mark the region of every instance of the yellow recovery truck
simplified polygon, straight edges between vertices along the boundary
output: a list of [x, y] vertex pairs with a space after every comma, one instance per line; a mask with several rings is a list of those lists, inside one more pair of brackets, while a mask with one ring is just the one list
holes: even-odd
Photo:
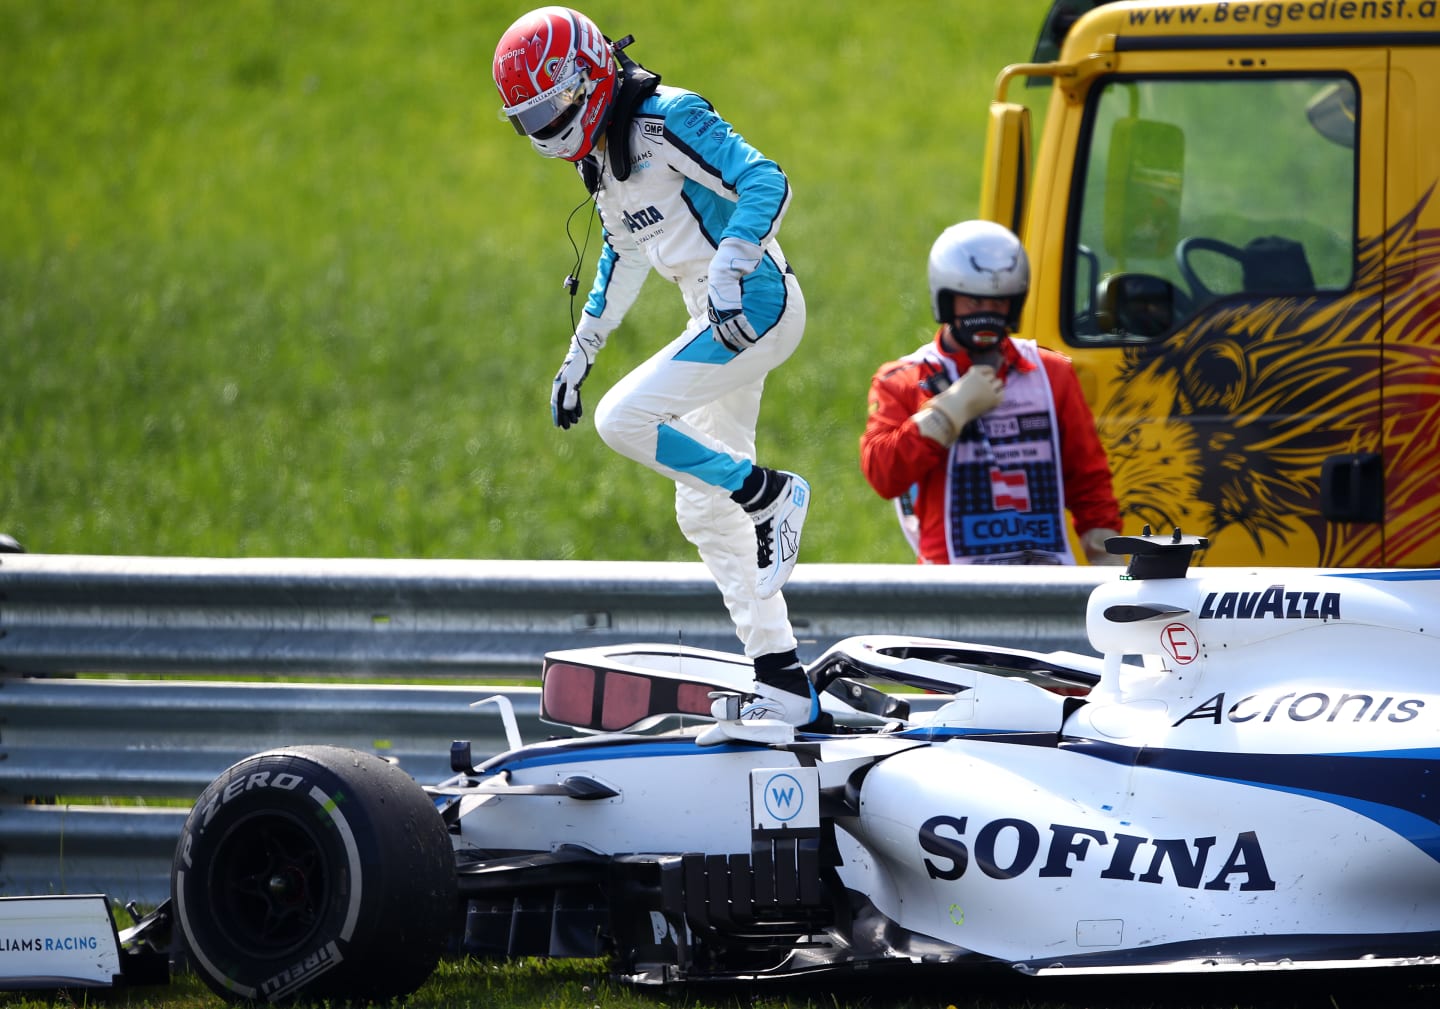
[[[1145, 524], [1209, 537], [1204, 564], [1440, 567], [1440, 20], [1436, 0], [1299, 0], [1268, 2], [1058, 1], [1044, 25], [1034, 62], [1006, 67], [999, 75], [989, 123], [980, 216], [1011, 226], [1026, 242], [1034, 276], [1020, 331], [1073, 357], [1107, 450], [1128, 533]], [[1031, 109], [1019, 98], [1036, 86], [1048, 88], [1048, 102], [1031, 102], [1043, 120], [1040, 144], [1031, 156]]]

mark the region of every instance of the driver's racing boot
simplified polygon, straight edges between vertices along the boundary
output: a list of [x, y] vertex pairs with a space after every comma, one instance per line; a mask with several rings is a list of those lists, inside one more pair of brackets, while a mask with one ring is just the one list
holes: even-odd
[[754, 699], [742, 707], [738, 717], [742, 721], [769, 719], [781, 721], [802, 728], [812, 723], [818, 718], [820, 711], [819, 699], [807, 677], [802, 690], [808, 691], [804, 694], [763, 683], [757, 683]]
[[757, 593], [762, 600], [778, 593], [792, 573], [798, 558], [802, 528], [808, 513], [810, 498], [810, 486], [801, 476], [789, 472], [755, 467], [745, 485], [731, 496], [744, 508], [754, 524], [757, 541]]
[[795, 739], [795, 726], [782, 720], [771, 718], [753, 718], [741, 721], [740, 712], [753, 701], [753, 697], [725, 691], [717, 691], [710, 694], [712, 701], [712, 714], [717, 721], [701, 731], [696, 738], [697, 745], [708, 746], [734, 741], [768, 744], [788, 743]]
[[794, 735], [794, 729], [813, 725], [821, 717], [821, 706], [814, 686], [793, 650], [755, 658], [756, 682], [754, 693], [747, 697], [725, 691], [712, 694], [712, 713], [717, 723], [703, 731], [697, 741], [702, 745], [712, 745], [729, 739], [771, 743], [789, 741]]
[[820, 716], [821, 706], [814, 686], [799, 660], [795, 648], [787, 651], [757, 656], [754, 660], [756, 682], [753, 701], [741, 708], [739, 720], [775, 719], [801, 728], [812, 723]]

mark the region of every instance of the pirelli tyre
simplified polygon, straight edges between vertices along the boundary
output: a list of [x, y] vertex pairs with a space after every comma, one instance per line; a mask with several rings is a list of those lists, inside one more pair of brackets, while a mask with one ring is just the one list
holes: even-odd
[[171, 884], [175, 919], [194, 969], [217, 994], [232, 1002], [287, 1002], [302, 996], [308, 1002], [381, 1002], [413, 993], [432, 973], [459, 918], [453, 850], [445, 826], [427, 795], [404, 771], [372, 755], [339, 747], [315, 745], [282, 748], [251, 756], [230, 767], [204, 790], [187, 819], [173, 861]]

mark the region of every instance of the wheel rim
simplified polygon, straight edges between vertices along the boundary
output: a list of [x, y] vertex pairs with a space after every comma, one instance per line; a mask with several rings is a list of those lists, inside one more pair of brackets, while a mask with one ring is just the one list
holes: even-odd
[[208, 896], [215, 923], [235, 949], [253, 957], [279, 957], [303, 947], [321, 925], [330, 896], [331, 882], [322, 839], [302, 819], [286, 814], [269, 811], [244, 817], [229, 828], [218, 845], [208, 878]]

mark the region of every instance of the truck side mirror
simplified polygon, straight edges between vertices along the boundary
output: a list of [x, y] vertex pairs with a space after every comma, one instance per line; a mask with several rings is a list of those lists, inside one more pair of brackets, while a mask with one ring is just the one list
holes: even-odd
[[1107, 252], [1123, 263], [1130, 258], [1170, 258], [1179, 238], [1184, 155], [1184, 132], [1173, 124], [1131, 117], [1116, 122], [1110, 136], [1105, 185], [1104, 243]]
[[1127, 273], [1108, 276], [1098, 283], [1096, 297], [1096, 323], [1102, 332], [1150, 338], [1161, 336], [1174, 326], [1177, 313], [1176, 286], [1164, 278], [1152, 275]]
[[1356, 140], [1356, 100], [1354, 86], [1348, 83], [1333, 83], [1319, 91], [1306, 106], [1306, 114], [1312, 126], [1326, 139], [1346, 149], [1354, 149]]

